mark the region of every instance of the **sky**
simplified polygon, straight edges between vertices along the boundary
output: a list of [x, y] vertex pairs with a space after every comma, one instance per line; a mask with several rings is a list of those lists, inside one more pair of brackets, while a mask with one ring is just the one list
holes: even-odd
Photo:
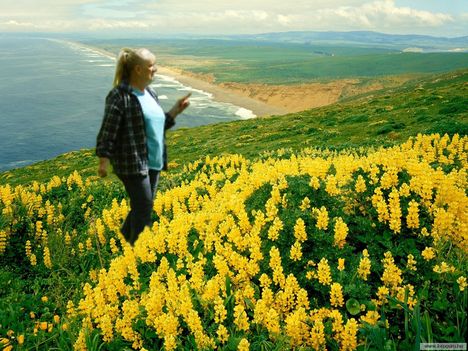
[[272, 32], [301, 31], [353, 31], [357, 30], [374, 31], [392, 34], [417, 34], [447, 37], [468, 36], [468, 0], [229, 0], [97, 0], [0, 0], [0, 32], [42, 32], [103, 34], [109, 35], [154, 34], [168, 35], [175, 34], [213, 35], [230, 34], [252, 34]]

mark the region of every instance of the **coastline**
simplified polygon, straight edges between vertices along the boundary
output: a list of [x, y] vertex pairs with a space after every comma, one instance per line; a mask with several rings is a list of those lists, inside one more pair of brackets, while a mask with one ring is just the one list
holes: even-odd
[[[213, 95], [214, 100], [226, 103], [230, 103], [238, 107], [252, 112], [255, 117], [263, 117], [275, 115], [283, 115], [320, 107], [335, 103], [344, 98], [385, 88], [391, 88], [399, 86], [412, 78], [408, 76], [392, 76], [374, 79], [370, 81], [358, 78], [339, 79], [327, 82], [313, 82], [291, 85], [274, 85], [258, 83], [236, 83], [232, 82], [220, 83], [215, 83], [213, 77], [197, 74], [170, 66], [158, 66], [157, 74], [168, 76], [191, 88], [204, 91]], [[115, 60], [116, 55], [106, 50], [79, 42], [69, 42], [84, 47]]]
[[235, 89], [230, 89], [221, 85], [215, 84], [199, 78], [185, 74], [176, 68], [164, 66], [158, 66], [157, 74], [169, 76], [184, 84], [196, 89], [202, 90], [211, 94], [215, 100], [222, 102], [230, 103], [245, 109], [250, 110], [258, 117], [262, 117], [274, 115], [282, 115], [290, 112], [288, 109], [275, 106], [239, 93]]
[[[174, 67], [162, 66], [158, 66], [157, 74], [159, 74], [171, 77], [183, 84], [192, 88], [204, 91], [213, 95], [213, 97], [216, 101], [230, 103], [242, 109], [250, 110], [256, 117], [262, 117], [274, 115], [282, 115], [291, 112], [289, 109], [271, 105], [269, 103], [244, 95], [233, 89], [209, 82], [208, 80], [193, 76]], [[116, 59], [116, 55], [109, 51], [82, 43], [69, 41], [71, 43], [85, 47], [93, 51], [97, 52], [114, 60]], [[156, 79], [154, 83], [158, 83]]]

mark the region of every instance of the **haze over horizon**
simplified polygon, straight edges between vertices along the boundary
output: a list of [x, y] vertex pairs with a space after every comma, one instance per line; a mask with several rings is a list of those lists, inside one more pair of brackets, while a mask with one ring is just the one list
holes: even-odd
[[450, 37], [468, 36], [468, 1], [464, 0], [331, 0], [295, 0], [293, 6], [287, 2], [276, 0], [240, 0], [235, 3], [225, 1], [203, 0], [192, 3], [170, 0], [45, 0], [38, 2], [34, 0], [18, 0], [0, 5], [0, 32], [85, 33], [92, 35], [139, 35], [158, 34], [167, 35], [184, 33], [197, 35], [246, 34], [293, 31], [372, 31], [393, 34], [415, 34]]

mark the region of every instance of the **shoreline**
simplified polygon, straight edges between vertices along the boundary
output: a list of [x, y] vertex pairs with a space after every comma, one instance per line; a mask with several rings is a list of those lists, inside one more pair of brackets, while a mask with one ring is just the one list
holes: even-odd
[[[199, 78], [183, 72], [177, 68], [158, 65], [156, 74], [168, 76], [191, 88], [201, 90], [213, 95], [213, 99], [217, 101], [232, 104], [242, 109], [249, 110], [256, 116], [252, 118], [276, 115], [282, 115], [292, 112], [288, 109], [274, 106], [260, 100], [249, 97], [239, 93], [234, 89], [230, 89], [210, 82], [204, 79]], [[104, 49], [79, 42], [68, 41], [71, 43], [82, 46], [99, 53], [116, 61], [116, 55], [113, 53]], [[157, 79], [152, 82], [157, 84]]]
[[262, 117], [274, 115], [282, 115], [290, 112], [288, 109], [275, 106], [259, 100], [240, 94], [234, 90], [207, 81], [196, 77], [185, 74], [176, 68], [165, 66], [158, 66], [157, 74], [169, 76], [175, 79], [181, 83], [196, 89], [202, 90], [213, 95], [213, 99], [220, 102], [230, 103], [241, 108], [249, 110], [258, 117]]
[[[191, 88], [204, 91], [213, 95], [213, 99], [220, 102], [229, 103], [243, 109], [250, 111], [256, 116], [252, 118], [294, 113], [325, 106], [335, 103], [345, 98], [386, 88], [391, 88], [399, 86], [412, 78], [405, 75], [383, 77], [370, 80], [363, 78], [348, 78], [338, 79], [327, 82], [309, 82], [292, 85], [274, 85], [259, 83], [237, 83], [233, 82], [215, 83], [213, 77], [201, 75], [170, 66], [158, 66], [157, 74], [168, 76]], [[117, 55], [107, 50], [82, 43], [69, 41], [71, 43], [85, 47], [115, 60]]]

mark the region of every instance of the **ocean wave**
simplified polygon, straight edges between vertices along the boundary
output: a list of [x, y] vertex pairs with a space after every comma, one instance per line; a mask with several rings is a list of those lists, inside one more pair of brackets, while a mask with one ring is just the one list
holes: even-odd
[[104, 57], [111, 60], [115, 61], [115, 57], [109, 53], [104, 52], [101, 50], [92, 48], [80, 43], [70, 41], [66, 40], [54, 39], [47, 39], [51, 41], [60, 43], [67, 46], [73, 50], [84, 54], [85, 56], [90, 57]]
[[5, 164], [1, 164], [0, 167], [0, 171], [4, 171], [11, 170], [16, 168], [20, 168], [40, 161], [41, 160], [21, 160], [19, 161], [9, 162]]
[[243, 108], [239, 108], [235, 113], [235, 115], [239, 116], [240, 118], [244, 120], [247, 119], [251, 119], [256, 117], [256, 115], [250, 110]]

